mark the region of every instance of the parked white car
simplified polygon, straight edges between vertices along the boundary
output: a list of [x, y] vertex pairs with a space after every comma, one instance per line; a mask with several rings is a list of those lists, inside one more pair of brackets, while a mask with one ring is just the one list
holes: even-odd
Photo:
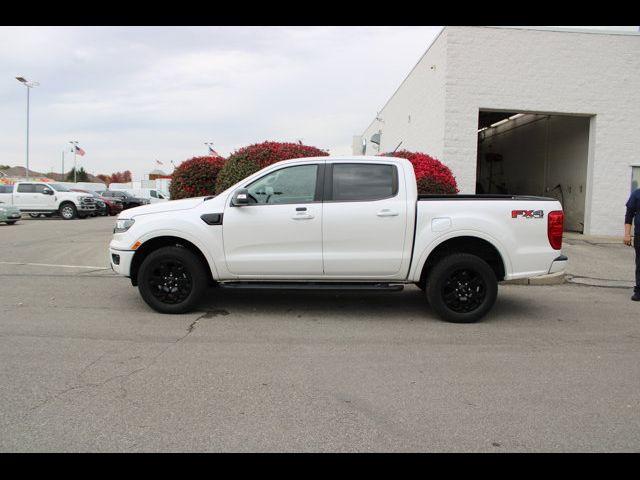
[[65, 185], [58, 183], [32, 182], [17, 182], [5, 192], [0, 193], [0, 199], [7, 204], [16, 206], [23, 212], [37, 216], [41, 214], [53, 215], [58, 214], [65, 219], [82, 218], [88, 216], [96, 210], [96, 206], [94, 198], [86, 193], [72, 192]]
[[111, 266], [116, 272], [129, 277], [149, 306], [162, 313], [181, 313], [193, 310], [209, 285], [232, 288], [308, 288], [398, 290], [405, 284], [415, 284], [425, 290], [431, 307], [446, 321], [473, 322], [483, 317], [494, 305], [499, 281], [533, 277], [564, 270], [568, 258], [561, 254], [564, 215], [560, 203], [554, 198], [500, 195], [418, 195], [412, 163], [401, 158], [361, 157], [324, 157], [290, 160], [268, 166], [214, 197], [200, 197], [134, 208], [120, 213], [110, 245]]
[[128, 193], [138, 198], [143, 198], [149, 200], [148, 204], [149, 203], [153, 204], [154, 203], [165, 202], [169, 200], [169, 195], [156, 189], [148, 188], [127, 188], [114, 184], [110, 185], [110, 190], [115, 191], [123, 191]]

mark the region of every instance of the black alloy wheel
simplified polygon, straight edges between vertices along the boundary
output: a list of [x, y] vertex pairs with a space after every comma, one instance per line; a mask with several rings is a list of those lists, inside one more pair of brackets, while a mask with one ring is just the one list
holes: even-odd
[[192, 311], [208, 286], [208, 279], [206, 267], [196, 255], [184, 247], [172, 246], [170, 247], [163, 247], [150, 253], [143, 261], [138, 273], [138, 282], [140, 293], [147, 304], [157, 311], [164, 313], [184, 313]]
[[470, 323], [478, 321], [490, 311], [496, 301], [498, 288], [495, 272], [484, 260], [472, 254], [457, 253], [448, 256], [439, 261], [433, 268], [428, 277], [426, 292], [429, 303], [439, 316], [446, 321], [457, 323]]
[[487, 286], [483, 278], [477, 271], [470, 269], [461, 269], [453, 272], [444, 282], [442, 288], [442, 295], [445, 305], [450, 309], [459, 313], [467, 313], [476, 309], [481, 306], [485, 299], [487, 294]]

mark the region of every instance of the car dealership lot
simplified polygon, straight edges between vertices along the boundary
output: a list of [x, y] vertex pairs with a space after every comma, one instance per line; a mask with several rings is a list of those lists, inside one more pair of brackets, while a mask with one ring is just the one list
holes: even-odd
[[640, 314], [627, 289], [568, 284], [552, 286], [501, 285], [495, 309], [479, 324], [459, 325], [438, 321], [418, 289], [410, 286], [400, 293], [363, 293], [210, 291], [200, 311], [186, 315], [161, 315], [150, 310], [126, 278], [115, 276], [108, 266], [107, 248], [115, 218], [101, 217], [82, 220], [26, 219], [13, 226], [0, 225], [0, 451], [603, 451], [640, 451]]

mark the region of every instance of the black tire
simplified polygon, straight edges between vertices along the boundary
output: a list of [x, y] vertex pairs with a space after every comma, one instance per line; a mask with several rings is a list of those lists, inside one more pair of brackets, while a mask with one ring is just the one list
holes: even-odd
[[77, 210], [74, 204], [69, 202], [66, 202], [61, 205], [59, 209], [59, 213], [62, 218], [66, 220], [71, 220], [77, 217]]
[[208, 287], [208, 277], [205, 266], [197, 256], [185, 248], [172, 246], [170, 247], [163, 247], [150, 253], [143, 261], [138, 272], [138, 285], [141, 296], [149, 306], [160, 313], [175, 314], [186, 313], [192, 311]]
[[39, 218], [41, 214], [39, 213], [29, 213], [29, 216], [32, 218]]
[[14, 225], [17, 221], [18, 220], [14, 220], [12, 221], [6, 221], [6, 224], [9, 225]]
[[492, 268], [482, 259], [474, 255], [462, 253], [458, 253], [445, 257], [435, 265], [429, 275], [426, 290], [428, 301], [437, 314], [445, 321], [456, 323], [472, 323], [478, 321], [488, 313], [495, 303], [498, 288], [496, 276]]

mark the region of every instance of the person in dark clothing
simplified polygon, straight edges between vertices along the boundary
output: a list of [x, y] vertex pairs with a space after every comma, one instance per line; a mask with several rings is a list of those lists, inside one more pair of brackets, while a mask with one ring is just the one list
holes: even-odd
[[636, 265], [635, 276], [635, 282], [634, 295], [630, 298], [634, 301], [640, 301], [640, 188], [637, 188], [631, 195], [626, 205], [627, 209], [625, 217], [625, 222], [624, 243], [630, 247], [632, 244], [632, 221], [634, 225], [634, 239], [633, 244], [635, 248], [635, 261]]

